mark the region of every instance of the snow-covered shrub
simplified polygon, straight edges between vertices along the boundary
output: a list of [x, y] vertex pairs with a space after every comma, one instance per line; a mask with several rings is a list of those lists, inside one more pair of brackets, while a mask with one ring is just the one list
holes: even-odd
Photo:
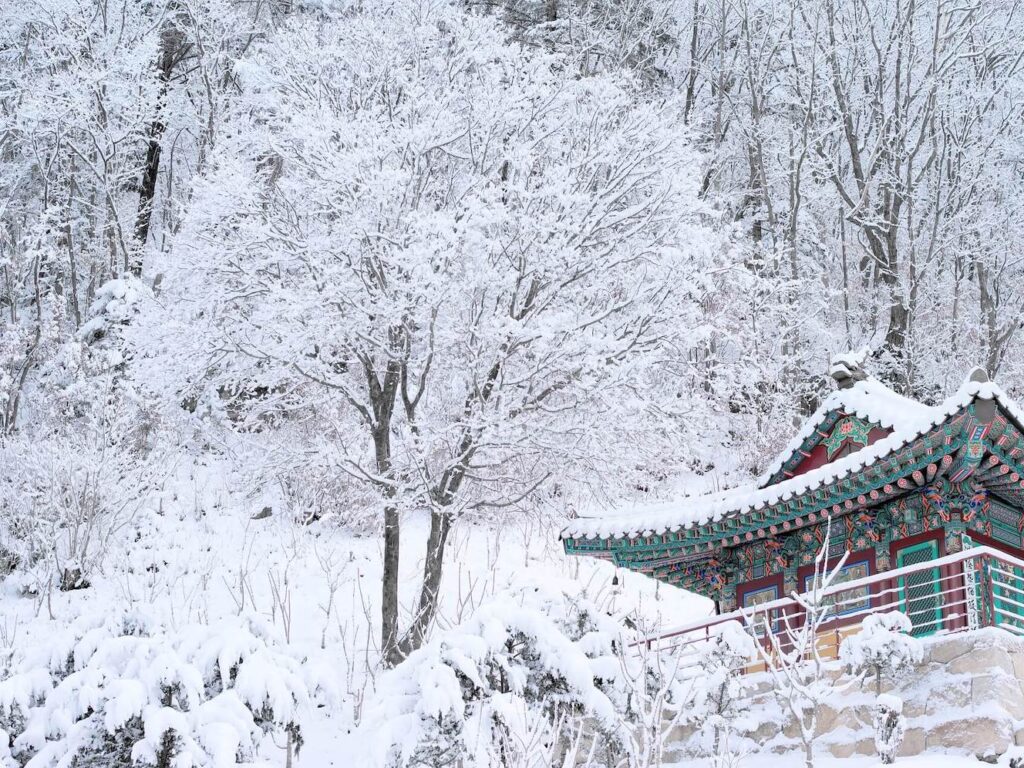
[[873, 673], [876, 685], [876, 693], [881, 694], [881, 681], [884, 676], [896, 679], [922, 661], [923, 649], [920, 640], [910, 635], [912, 623], [905, 614], [894, 611], [889, 613], [873, 614], [866, 617], [859, 632], [843, 640], [840, 647], [839, 656], [849, 672], [859, 677], [864, 677]]
[[69, 590], [85, 587], [102, 564], [113, 536], [128, 522], [139, 507], [149, 479], [157, 469], [132, 460], [132, 455], [107, 442], [106, 435], [85, 430], [80, 434], [71, 432], [56, 437], [36, 440], [12, 438], [0, 445], [0, 466], [15, 468], [0, 478], [0, 560], [0, 577], [14, 570], [20, 571], [27, 591], [39, 594], [50, 585]]
[[128, 337], [128, 329], [138, 316], [145, 300], [153, 294], [139, 278], [127, 276], [109, 281], [98, 289], [96, 297], [88, 309], [87, 319], [78, 332], [82, 386], [81, 400], [93, 405], [93, 421], [103, 424], [106, 432], [123, 448], [137, 454], [147, 453], [152, 447], [152, 438], [159, 425], [155, 400], [151, 392], [144, 389], [137, 378], [126, 374], [127, 367], [135, 355], [135, 344]]
[[[115, 347], [119, 341], [120, 328], [129, 324], [139, 313], [142, 301], [151, 294], [149, 288], [138, 278], [128, 275], [121, 278], [111, 280], [100, 286], [88, 311], [88, 318], [78, 331], [78, 336], [81, 340], [94, 346], [102, 339], [113, 337]], [[124, 360], [111, 356], [108, 361], [111, 366], [119, 364]], [[108, 347], [108, 351], [113, 355], [113, 350]]]
[[111, 538], [140, 505], [150, 481], [164, 469], [158, 460], [150, 461], [151, 435], [155, 426], [153, 403], [124, 376], [124, 363], [132, 356], [123, 331], [138, 314], [140, 301], [150, 292], [138, 279], [111, 280], [99, 287], [78, 334], [54, 338], [45, 358], [33, 367], [31, 379], [22, 388], [18, 425], [0, 444], [0, 495], [0, 579], [17, 569], [27, 591], [39, 594], [55, 585], [65, 590], [87, 587], [94, 572], [101, 566]]
[[43, 646], [24, 653], [0, 685], [0, 728], [10, 735], [12, 764], [44, 768], [52, 766], [230, 766], [254, 758], [265, 732], [285, 733], [297, 750], [302, 743], [300, 722], [314, 686], [300, 661], [279, 647], [271, 630], [256, 619], [243, 619], [211, 626], [193, 625], [171, 633], [145, 614], [121, 612], [110, 617], [82, 620]]
[[497, 597], [481, 606], [467, 622], [440, 634], [383, 676], [362, 726], [368, 737], [368, 762], [378, 766], [443, 766], [464, 763], [476, 766], [510, 766], [524, 762], [539, 741], [554, 755], [568, 728], [585, 721], [591, 736], [598, 739], [600, 758], [628, 751], [627, 725], [632, 704], [629, 687], [623, 684], [620, 625], [590, 602], [566, 592], [531, 586]]
[[694, 682], [690, 719], [701, 730], [701, 748], [706, 755], [716, 762], [729, 751], [729, 737], [736, 721], [750, 706], [746, 697], [750, 680], [740, 672], [758, 656], [755, 641], [739, 622], [729, 621], [715, 628], [715, 633], [701, 653], [699, 678]]
[[875, 747], [883, 764], [893, 764], [895, 758], [903, 739], [905, 731], [905, 719], [902, 713], [902, 698], [889, 694], [880, 694], [877, 699], [874, 717]]

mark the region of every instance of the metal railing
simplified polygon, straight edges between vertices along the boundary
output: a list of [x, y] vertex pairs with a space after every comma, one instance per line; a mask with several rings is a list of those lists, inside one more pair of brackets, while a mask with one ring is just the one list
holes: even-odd
[[[858, 631], [863, 618], [872, 614], [898, 611], [908, 616], [915, 636], [959, 633], [983, 627], [999, 626], [1015, 634], [1024, 635], [1024, 560], [986, 546], [978, 546], [961, 552], [830, 586], [819, 591], [819, 599], [830, 611], [816, 635], [818, 650], [824, 659], [836, 658], [843, 638]], [[786, 636], [798, 630], [806, 620], [806, 611], [795, 597], [786, 597], [668, 630], [637, 642], [638, 649], [654, 653], [671, 653], [681, 667], [700, 662], [702, 647], [712, 639], [721, 625], [731, 621], [740, 622], [752, 636], [762, 641], [769, 626], [785, 650], [788, 643]]]

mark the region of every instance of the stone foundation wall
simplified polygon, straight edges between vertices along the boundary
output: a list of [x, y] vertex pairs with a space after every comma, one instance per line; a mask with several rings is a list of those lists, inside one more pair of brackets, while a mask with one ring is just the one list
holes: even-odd
[[[987, 759], [1002, 754], [1012, 745], [1024, 745], [1024, 640], [1000, 629], [989, 628], [942, 638], [926, 638], [924, 662], [894, 686], [885, 682], [882, 688], [903, 698], [907, 729], [900, 755], [909, 756], [935, 750], [959, 752]], [[875, 696], [873, 680], [864, 685], [852, 684], [836, 665], [830, 671], [838, 686], [832, 702], [819, 710], [816, 752], [841, 757], [875, 754], [872, 721]], [[788, 720], [770, 693], [770, 682], [760, 674], [755, 682], [756, 728], [737, 734], [744, 750], [781, 753], [800, 748], [796, 725]], [[696, 736], [691, 729], [683, 727], [668, 735], [671, 755], [678, 759], [694, 753]]]

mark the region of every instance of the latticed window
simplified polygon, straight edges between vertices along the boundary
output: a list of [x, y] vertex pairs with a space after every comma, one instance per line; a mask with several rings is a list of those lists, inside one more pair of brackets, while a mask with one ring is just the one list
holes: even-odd
[[[904, 609], [913, 624], [913, 635], [921, 636], [933, 633], [941, 628], [941, 585], [938, 567], [912, 573], [900, 578], [900, 594]], [[933, 540], [901, 549], [898, 554], [898, 567], [905, 567], [927, 562], [936, 559], [938, 555], [938, 542]]]

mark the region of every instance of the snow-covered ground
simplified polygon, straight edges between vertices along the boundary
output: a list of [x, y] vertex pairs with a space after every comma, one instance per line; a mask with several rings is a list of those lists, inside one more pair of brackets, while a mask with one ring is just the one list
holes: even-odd
[[[378, 623], [381, 558], [379, 537], [346, 530], [331, 521], [300, 524], [277, 509], [278, 499], [252, 494], [227, 461], [204, 458], [181, 463], [140, 509], [125, 518], [88, 589], [26, 593], [30, 578], [17, 574], [5, 580], [0, 591], [0, 628], [6, 653], [15, 655], [60, 647], [75, 622], [99, 622], [121, 610], [140, 611], [176, 632], [237, 617], [256, 617], [270, 627], [288, 656], [301, 660], [314, 697], [302, 716], [303, 747], [294, 765], [319, 768], [363, 765], [367, 753], [367, 728], [359, 728], [379, 680]], [[619, 572], [606, 562], [564, 557], [553, 525], [527, 520], [504, 526], [458, 526], [454, 529], [435, 636], [467, 622], [496, 596], [534, 584], [575, 592], [615, 615], [628, 614], [637, 624], [651, 628], [697, 620], [712, 613], [710, 602], [628, 572]], [[405, 527], [410, 544], [402, 563], [403, 605], [411, 605], [423, 555], [413, 548], [425, 539], [426, 521], [412, 518]], [[931, 754], [898, 761], [909, 768], [947, 768], [978, 764], [973, 758]], [[738, 764], [752, 768], [802, 764], [797, 752], [781, 756], [747, 754]], [[260, 754], [270, 765], [284, 765], [287, 743], [278, 732], [264, 739]], [[879, 761], [867, 758], [834, 759], [820, 751], [817, 768], [873, 768]], [[706, 760], [670, 764], [687, 768], [706, 764]]]
[[[983, 764], [976, 758], [970, 756], [936, 753], [900, 758], [894, 763], [901, 768], [977, 768]], [[854, 757], [841, 759], [824, 756], [815, 759], [815, 768], [880, 768], [884, 765], [876, 758], [866, 757]], [[742, 765], [746, 768], [796, 768], [802, 764], [797, 756], [765, 756], [751, 755], [743, 758]], [[999, 759], [998, 765], [1008, 766], [1012, 757], [1018, 754], [1015, 750]]]
[[[379, 673], [380, 537], [355, 533], [331, 522], [299, 524], [276, 508], [277, 499], [252, 495], [226, 462], [207, 458], [182, 462], [141, 508], [125, 517], [88, 589], [33, 591], [31, 577], [18, 573], [0, 585], [0, 627], [5, 648], [14, 653], [46, 647], [76, 622], [104, 617], [120, 610], [142, 610], [173, 630], [237, 616], [261, 616], [276, 632], [293, 655], [304, 659], [323, 687], [303, 723], [304, 746], [296, 764], [303, 766], [351, 766], [366, 734], [355, 730]], [[612, 584], [616, 569], [604, 562], [564, 557], [554, 525], [526, 520], [514, 525], [457, 527], [453, 531], [436, 632], [467, 620], [481, 603], [506, 590], [533, 583], [566, 585], [612, 612], [628, 612], [651, 627], [694, 620], [711, 613], [711, 602], [628, 572], [619, 571], [619, 585]], [[408, 545], [402, 560], [403, 605], [411, 605], [420, 574], [426, 520], [412, 518], [405, 523]], [[262, 755], [273, 764], [282, 764], [285, 742], [265, 739]]]
[[[0, 768], [105, 768], [122, 765], [192, 768], [242, 764], [369, 767], [365, 753], [389, 728], [366, 729], [368, 715], [388, 719], [395, 741], [418, 708], [434, 717], [459, 694], [487, 693], [472, 725], [501, 746], [485, 760], [472, 759], [466, 717], [433, 718], [456, 751], [419, 760], [423, 767], [538, 768], [563, 748], [561, 715], [581, 724], [612, 700], [641, 741], [664, 713], [629, 709], [669, 698], [658, 675], [626, 681], [631, 665], [596, 627], [608, 618], [633, 635], [708, 617], [710, 602], [592, 559], [565, 558], [557, 540], [562, 525], [592, 536], [614, 528], [590, 517], [633, 511], [614, 530], [668, 529], [721, 515], [881, 455], [943, 414], [939, 402], [979, 362], [1017, 398], [1024, 378], [1020, 309], [1024, 302], [1024, 186], [1019, 125], [1024, 27], [1017, 3], [851, 3], [622, 1], [465, 3], [453, 0], [9, 0], [0, 5]], [[730, 489], [780, 465], [772, 462], [818, 406], [842, 408], [894, 429], [894, 436], [772, 489]], [[394, 625], [389, 652], [417, 617], [423, 617], [425, 648], [383, 709], [382, 626]], [[830, 355], [861, 346], [866, 352], [834, 358], [841, 367], [865, 362], [899, 397], [866, 383], [827, 399]], [[522, 761], [505, 760], [518, 712], [503, 695], [530, 701], [541, 738], [512, 745]], [[800, 765], [800, 756], [746, 756], [751, 768]], [[446, 546], [427, 549], [428, 529], [455, 518]], [[385, 551], [398, 563], [397, 591], [383, 587]], [[382, 538], [392, 513], [401, 518], [401, 548]], [[423, 571], [443, 551], [444, 575], [437, 589]], [[919, 767], [961, 765], [933, 756], [899, 762]], [[998, 392], [983, 383], [958, 393]]]

